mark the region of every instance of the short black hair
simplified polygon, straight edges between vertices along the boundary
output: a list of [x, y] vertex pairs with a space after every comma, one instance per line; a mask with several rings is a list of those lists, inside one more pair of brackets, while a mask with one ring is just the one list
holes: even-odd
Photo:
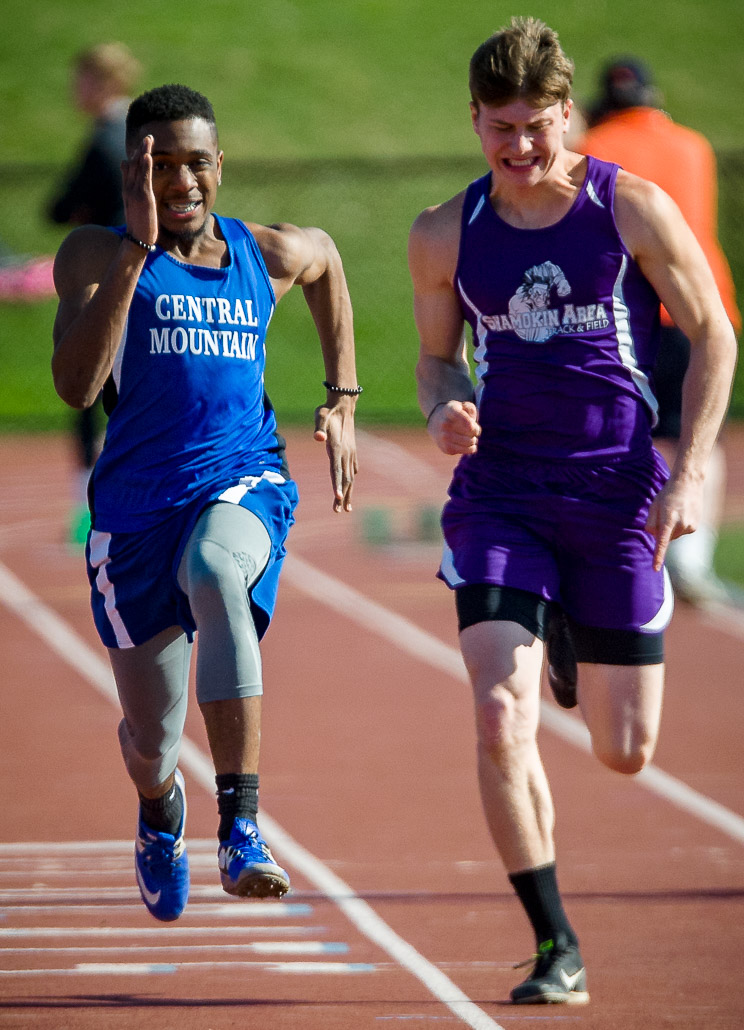
[[126, 119], [126, 144], [133, 142], [138, 132], [143, 126], [153, 122], [166, 122], [183, 120], [191, 118], [202, 118], [213, 126], [216, 136], [216, 121], [213, 108], [209, 100], [200, 93], [180, 84], [166, 84], [143, 93], [130, 104]]

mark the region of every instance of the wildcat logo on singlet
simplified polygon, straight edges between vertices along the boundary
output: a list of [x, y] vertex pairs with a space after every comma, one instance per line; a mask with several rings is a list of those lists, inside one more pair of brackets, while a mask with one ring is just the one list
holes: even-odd
[[496, 331], [514, 331], [521, 339], [532, 342], [544, 342], [558, 334], [583, 333], [605, 328], [610, 324], [603, 304], [575, 305], [571, 303], [555, 306], [554, 296], [560, 298], [568, 296], [572, 290], [561, 268], [549, 261], [529, 268], [524, 274], [521, 283], [509, 302], [508, 315], [482, 315], [482, 322], [489, 329]]
[[[253, 315], [253, 300], [221, 297], [160, 294], [155, 301], [155, 314], [159, 320], [171, 322], [185, 322], [184, 326], [150, 327], [150, 355], [183, 354], [187, 351], [195, 355], [231, 357], [247, 360], [255, 360], [259, 334], [248, 330], [259, 325], [259, 319]], [[216, 328], [204, 328], [205, 321]]]

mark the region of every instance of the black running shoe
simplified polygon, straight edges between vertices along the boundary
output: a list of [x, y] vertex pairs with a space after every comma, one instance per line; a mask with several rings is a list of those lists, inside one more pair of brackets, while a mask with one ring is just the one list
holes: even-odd
[[567, 710], [577, 706], [577, 663], [567, 620], [563, 611], [558, 605], [554, 605], [548, 620], [546, 639], [546, 649], [548, 666], [547, 675], [549, 685], [558, 704]]
[[535, 966], [530, 976], [511, 991], [511, 999], [514, 1004], [586, 1004], [589, 1000], [589, 995], [586, 989], [586, 977], [582, 960], [576, 945], [570, 944], [564, 939], [557, 938], [556, 942], [549, 940], [541, 943], [535, 956], [527, 962], [535, 960]]

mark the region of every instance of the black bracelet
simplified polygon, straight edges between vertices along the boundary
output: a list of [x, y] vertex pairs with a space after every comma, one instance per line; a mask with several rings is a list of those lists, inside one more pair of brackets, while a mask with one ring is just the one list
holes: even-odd
[[428, 427], [430, 421], [433, 415], [439, 407], [445, 405], [449, 403], [448, 401], [444, 401], [436, 403], [429, 413], [428, 417], [426, 419], [426, 426]]
[[340, 386], [332, 384], [327, 381], [323, 381], [322, 385], [329, 391], [343, 395], [356, 396], [360, 395], [363, 391], [363, 387], [359, 385], [353, 388], [340, 387]]
[[149, 244], [133, 236], [130, 232], [126, 231], [123, 235], [123, 237], [141, 248], [149, 252], [154, 252], [156, 249], [156, 244]]

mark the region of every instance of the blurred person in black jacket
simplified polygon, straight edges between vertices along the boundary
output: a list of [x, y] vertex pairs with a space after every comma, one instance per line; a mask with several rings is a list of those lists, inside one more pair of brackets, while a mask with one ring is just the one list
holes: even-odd
[[[122, 195], [121, 163], [125, 158], [125, 118], [133, 89], [141, 73], [140, 64], [124, 44], [116, 42], [98, 44], [84, 50], [74, 58], [72, 85], [75, 107], [93, 120], [91, 130], [83, 144], [76, 162], [69, 170], [59, 192], [51, 201], [48, 212], [52, 222], [71, 226], [88, 224], [115, 226], [125, 222]], [[76, 459], [80, 470], [77, 498], [70, 525], [70, 539], [76, 543], [84, 543], [89, 525], [89, 515], [85, 495], [89, 476], [96, 457], [102, 412], [100, 402], [75, 414]]]

